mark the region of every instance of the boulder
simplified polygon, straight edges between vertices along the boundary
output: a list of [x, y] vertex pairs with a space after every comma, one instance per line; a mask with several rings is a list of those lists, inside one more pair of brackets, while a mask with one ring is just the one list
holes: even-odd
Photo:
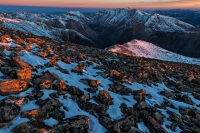
[[66, 57], [64, 61], [66, 63], [70, 64], [72, 61], [71, 57]]
[[20, 44], [18, 45], [24, 44], [24, 40], [20, 38], [17, 39], [13, 42], [16, 44]]
[[120, 72], [119, 72], [116, 70], [111, 70], [110, 73], [110, 77], [117, 76], [115, 77], [119, 77], [120, 76]]
[[29, 84], [28, 82], [17, 79], [13, 79], [15, 80], [11, 80], [0, 82], [0, 95], [6, 95], [18, 93], [23, 91], [27, 89]]
[[6, 55], [2, 49], [0, 49], [0, 56], [1, 56], [5, 57]]
[[30, 118], [34, 118], [38, 116], [38, 110], [36, 109], [33, 110], [21, 112], [21, 117], [24, 118], [26, 117]]
[[141, 91], [136, 91], [134, 94], [134, 96], [135, 100], [139, 102], [143, 100], [144, 100], [146, 94], [146, 90], [144, 89], [139, 90]]
[[136, 107], [138, 109], [143, 110], [149, 108], [149, 106], [143, 101], [141, 101], [141, 103], [140, 101]]
[[144, 133], [144, 132], [138, 129], [131, 129], [127, 132], [130, 133]]
[[66, 89], [67, 85], [66, 84], [63, 80], [59, 79], [56, 83], [55, 82], [54, 89], [58, 90], [60, 92], [64, 93], [65, 92], [66, 94]]
[[82, 74], [84, 70], [85, 69], [80, 67], [76, 67], [72, 69], [72, 73], [73, 72], [77, 73]]
[[162, 124], [164, 120], [162, 115], [158, 112], [154, 112], [156, 113], [153, 113], [153, 118], [155, 118], [155, 120], [161, 124]]
[[80, 115], [76, 116], [75, 116], [71, 118], [69, 118], [60, 122], [59, 123], [59, 124], [53, 127], [53, 132], [56, 133], [67, 132], [67, 131], [71, 133], [76, 133], [74, 132], [81, 133], [89, 133], [89, 128], [90, 120], [88, 116]]
[[181, 98], [185, 103], [190, 104], [192, 105], [193, 103], [192, 99], [187, 95], [185, 93]]
[[17, 72], [17, 78], [20, 79], [25, 79], [30, 80], [32, 77], [32, 73], [31, 69], [20, 69], [22, 70], [17, 70], [16, 74]]
[[52, 89], [52, 83], [54, 80], [54, 76], [48, 71], [44, 73], [40, 78], [36, 78], [34, 81], [34, 87], [37, 88], [39, 87], [41, 89], [45, 88], [46, 89]]
[[46, 52], [42, 51], [40, 52], [40, 56], [44, 58], [48, 56], [48, 54]]
[[11, 42], [11, 38], [10, 35], [6, 35], [8, 34], [1, 36], [0, 38], [0, 42], [3, 43], [10, 43]]
[[89, 83], [90, 87], [98, 87], [99, 84], [100, 86], [100, 81], [98, 80], [90, 80]]
[[0, 114], [0, 121], [1, 123], [5, 123], [9, 122], [17, 116], [20, 112], [20, 107], [13, 103], [4, 101], [5, 102], [1, 102], [0, 105], [0, 111], [1, 109]]
[[111, 104], [111, 97], [109, 93], [110, 92], [108, 92], [105, 90], [101, 90], [100, 92], [99, 90], [98, 98], [100, 102], [107, 105]]
[[31, 121], [23, 123], [20, 124], [12, 129], [12, 132], [15, 133], [47, 133], [48, 131], [47, 127], [42, 120], [31, 120]]
[[58, 64], [56, 60], [53, 59], [46, 64], [44, 65], [48, 67], [58, 66]]

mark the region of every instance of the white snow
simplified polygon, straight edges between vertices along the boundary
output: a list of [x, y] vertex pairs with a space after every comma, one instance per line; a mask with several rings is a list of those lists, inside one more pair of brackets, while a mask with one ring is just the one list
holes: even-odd
[[52, 127], [57, 124], [58, 124], [58, 121], [51, 117], [51, 118], [44, 120], [44, 123], [49, 126]]
[[126, 54], [132, 56], [136, 56], [150, 58], [163, 60], [168, 61], [178, 62], [182, 63], [195, 64], [200, 65], [200, 59], [192, 58], [180, 55], [163, 49], [155, 45], [148, 42], [147, 42], [140, 40], [136, 40], [136, 39], [132, 41], [122, 45], [117, 44], [110, 48], [108, 50], [112, 52]]
[[23, 20], [17, 19], [12, 19], [8, 18], [0, 17], [0, 21], [5, 22], [10, 22], [19, 23], [23, 22]]
[[195, 28], [195, 26], [186, 23], [171, 17], [165, 16], [158, 14], [154, 13], [156, 14], [151, 15], [147, 21], [146, 20], [145, 26], [149, 27], [149, 29], [158, 31], [161, 30], [159, 31], [163, 31], [167, 32], [165, 31], [171, 32], [175, 31], [190, 32], [186, 29]]
[[33, 66], [42, 65], [43, 65], [49, 62], [51, 60], [47, 59], [44, 59], [36, 55], [35, 55], [31, 52], [30, 52], [23, 50], [25, 51], [19, 51], [22, 53], [22, 57], [21, 55], [20, 58]]

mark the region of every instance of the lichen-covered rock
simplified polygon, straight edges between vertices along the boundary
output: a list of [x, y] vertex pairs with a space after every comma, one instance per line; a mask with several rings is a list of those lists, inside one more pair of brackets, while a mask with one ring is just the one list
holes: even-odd
[[0, 82], [0, 95], [6, 95], [18, 93], [23, 91], [27, 89], [29, 84], [27, 81], [23, 81], [18, 79], [16, 79], [12, 80], [4, 81]]

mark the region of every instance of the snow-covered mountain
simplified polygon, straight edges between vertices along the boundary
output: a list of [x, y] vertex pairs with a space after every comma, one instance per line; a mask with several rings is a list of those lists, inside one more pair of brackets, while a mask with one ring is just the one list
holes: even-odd
[[134, 9], [126, 8], [119, 9], [114, 9], [110, 10], [100, 11], [94, 14], [83, 14], [78, 11], [71, 11], [64, 14], [55, 15], [49, 14], [39, 14], [23, 12], [9, 13], [4, 13], [0, 14], [0, 25], [7, 28], [11, 28], [35, 34], [35, 35], [51, 37], [60, 39], [64, 41], [69, 41], [84, 45], [95, 46], [95, 47], [104, 48], [111, 46], [115, 44], [122, 44], [130, 41], [134, 39], [145, 40], [165, 49], [184, 55], [196, 57], [200, 57], [199, 48], [200, 43], [199, 39], [199, 29], [191, 25], [174, 18], [158, 14], [152, 14], [142, 11]]
[[[75, 42], [81, 44], [95, 45], [92, 40], [87, 37], [88, 36], [92, 38], [95, 36], [95, 33], [89, 31], [89, 33], [87, 34], [86, 30], [84, 33], [86, 34], [82, 34], [80, 26], [84, 28], [82, 29], [86, 29], [83, 25], [83, 24], [78, 22], [80, 21], [78, 20], [83, 19], [83, 21], [87, 21], [84, 16], [84, 15], [79, 12], [70, 12], [65, 14], [59, 15], [38, 14], [22, 12], [16, 12], [18, 13], [5, 14], [5, 13], [0, 15], [0, 25], [6, 28], [11, 28], [25, 32], [31, 33], [38, 36], [45, 36], [47, 37], [60, 39], [64, 41], [70, 40]], [[77, 24], [73, 25], [70, 24], [72, 23], [76, 23], [77, 21]], [[79, 28], [80, 30], [79, 31], [75, 28]], [[91, 34], [93, 35], [89, 35], [89, 34]]]
[[192, 32], [192, 29], [193, 31], [195, 27], [189, 24], [183, 22], [171, 17], [165, 16], [158, 14], [152, 14], [142, 11], [134, 9], [126, 8], [122, 8], [124, 9], [118, 9], [101, 11], [92, 16], [92, 19], [97, 21], [97, 23], [100, 23], [109, 27], [123, 28], [125, 29], [129, 27], [131, 28], [133, 25], [138, 24], [143, 25], [146, 31], [159, 31], [172, 32], [177, 31], [188, 32]]
[[168, 51], [157, 46], [148, 42], [140, 40], [131, 40], [133, 41], [123, 44], [124, 45], [117, 44], [109, 48], [106, 49], [109, 51], [115, 53], [126, 54], [126, 55], [142, 57], [156, 59], [168, 61], [178, 62], [182, 63], [195, 64], [200, 65], [200, 59], [192, 58], [184, 56]]

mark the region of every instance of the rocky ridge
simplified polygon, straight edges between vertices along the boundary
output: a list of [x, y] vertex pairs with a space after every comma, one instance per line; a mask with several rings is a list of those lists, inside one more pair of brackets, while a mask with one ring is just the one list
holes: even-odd
[[161, 60], [177, 62], [185, 63], [190, 64], [195, 64], [199, 65], [200, 64], [200, 60], [197, 58], [192, 58], [185, 56], [181, 55], [168, 51], [148, 42], [143, 41], [141, 40], [137, 40], [135, 39], [122, 45], [118, 44], [105, 49], [107, 50], [114, 53], [125, 54], [131, 56], [135, 56], [149, 58], [157, 59]]
[[0, 81], [0, 105], [1, 110], [0, 115], [0, 132], [27, 133], [34, 133], [36, 132], [43, 133], [47, 132], [52, 133], [60, 133], [64, 132], [77, 133], [87, 132], [90, 133], [100, 133], [104, 132], [109, 133], [125, 133], [148, 132], [163, 133], [167, 132], [198, 133], [200, 129], [200, 67], [197, 65], [170, 62], [139, 57], [133, 57], [125, 55], [111, 53], [105, 50], [64, 42], [49, 38], [35, 36], [31, 34], [1, 27], [0, 28]]

